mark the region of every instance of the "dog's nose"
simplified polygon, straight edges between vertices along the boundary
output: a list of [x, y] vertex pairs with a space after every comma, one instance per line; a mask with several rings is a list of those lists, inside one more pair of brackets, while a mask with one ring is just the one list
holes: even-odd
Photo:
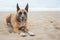
[[24, 19], [24, 17], [22, 17], [22, 22]]

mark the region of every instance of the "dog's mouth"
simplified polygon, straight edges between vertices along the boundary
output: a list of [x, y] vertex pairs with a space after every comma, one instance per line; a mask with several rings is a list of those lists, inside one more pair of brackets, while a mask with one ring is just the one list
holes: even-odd
[[22, 27], [26, 26], [26, 22], [25, 21], [21, 21], [21, 27]]

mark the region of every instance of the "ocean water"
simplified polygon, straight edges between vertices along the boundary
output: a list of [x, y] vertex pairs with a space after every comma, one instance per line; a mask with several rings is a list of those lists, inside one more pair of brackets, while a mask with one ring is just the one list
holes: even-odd
[[28, 2], [29, 6], [29, 11], [52, 11], [50, 10], [55, 11], [53, 10], [58, 11], [60, 11], [60, 0], [0, 0], [0, 11], [16, 11], [16, 4], [18, 3], [20, 8], [25, 8], [25, 7]]

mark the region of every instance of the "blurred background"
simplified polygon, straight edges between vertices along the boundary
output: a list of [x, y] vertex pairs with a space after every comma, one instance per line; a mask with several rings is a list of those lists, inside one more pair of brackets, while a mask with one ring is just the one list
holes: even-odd
[[60, 11], [60, 0], [0, 0], [0, 11], [16, 11], [16, 4], [18, 3], [20, 7], [20, 8], [24, 8], [28, 2], [29, 6], [29, 11]]

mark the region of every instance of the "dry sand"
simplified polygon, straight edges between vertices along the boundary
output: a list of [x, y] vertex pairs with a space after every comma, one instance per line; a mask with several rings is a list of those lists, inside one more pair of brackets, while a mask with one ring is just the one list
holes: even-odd
[[[0, 40], [60, 40], [60, 12], [56, 11], [52, 12], [54, 11], [50, 11], [48, 12], [34, 12], [28, 13], [28, 22], [29, 30], [34, 33], [35, 33], [36, 36], [31, 36], [27, 35], [26, 37], [21, 37], [21, 35], [16, 33], [9, 33], [8, 30], [6, 23], [6, 20], [5, 19], [8, 14], [10, 14], [10, 12], [0, 12]], [[14, 13], [13, 11], [12, 13]]]

